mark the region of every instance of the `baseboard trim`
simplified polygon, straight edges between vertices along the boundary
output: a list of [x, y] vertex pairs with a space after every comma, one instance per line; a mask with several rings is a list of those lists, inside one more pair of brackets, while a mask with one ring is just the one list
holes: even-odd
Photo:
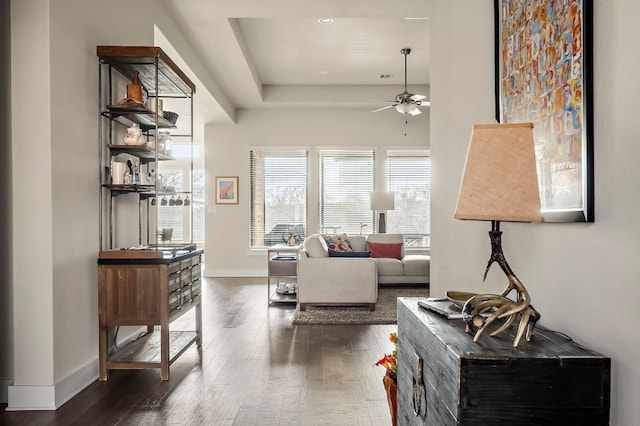
[[[13, 385], [12, 381], [0, 382], [0, 402], [6, 402], [8, 405], [6, 411], [56, 410], [99, 378], [99, 361], [97, 357], [83, 366], [54, 385]], [[132, 332], [117, 344], [123, 347], [136, 339], [140, 332], [146, 328], [141, 328]], [[2, 399], [2, 390], [6, 388], [6, 396]]]
[[267, 273], [266, 269], [205, 269], [203, 276], [206, 277], [215, 277], [220, 278], [227, 277], [232, 278], [239, 277], [256, 277], [265, 278], [267, 277]]
[[40, 410], [56, 410], [55, 399], [55, 386], [31, 385], [10, 385], [8, 388], [8, 404], [7, 411]]
[[8, 379], [0, 379], [0, 403], [4, 403], [4, 404], [8, 403], [8, 388], [13, 382], [12, 380]]
[[96, 381], [98, 377], [98, 359], [96, 358], [80, 368], [54, 385], [8, 385], [7, 411], [55, 410], [72, 398], [92, 383]]

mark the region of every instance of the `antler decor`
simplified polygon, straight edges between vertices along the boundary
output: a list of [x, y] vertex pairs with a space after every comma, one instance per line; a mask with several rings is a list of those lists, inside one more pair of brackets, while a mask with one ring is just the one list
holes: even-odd
[[[489, 335], [494, 336], [510, 327], [520, 315], [520, 321], [513, 346], [517, 347], [523, 334], [528, 342], [531, 339], [535, 325], [541, 317], [540, 313], [534, 309], [530, 302], [530, 296], [522, 282], [515, 275], [507, 262], [502, 250], [501, 237], [502, 233], [499, 229], [499, 221], [492, 221], [492, 229], [489, 233], [491, 241], [491, 256], [485, 271], [483, 280], [485, 280], [491, 265], [496, 262], [507, 276], [509, 283], [501, 295], [489, 294], [479, 294], [472, 297], [466, 302], [463, 308], [463, 316], [467, 324], [467, 332], [471, 331], [471, 326], [477, 329], [473, 339], [475, 343], [485, 329], [496, 320], [505, 319], [504, 323]], [[515, 289], [517, 296], [515, 301], [505, 297]], [[486, 312], [492, 312], [486, 319], [480, 315]]]
[[[501, 240], [500, 221], [519, 222], [541, 222], [542, 218], [537, 177], [532, 123], [507, 123], [509, 124], [474, 125], [455, 215], [455, 219], [491, 221], [492, 227], [489, 233], [491, 240], [491, 256], [484, 274], [485, 280], [488, 270], [495, 261], [507, 276], [508, 284], [501, 295], [481, 294], [471, 297], [465, 304], [463, 311], [468, 330], [473, 326], [477, 328], [474, 338], [476, 342], [487, 326], [499, 319], [505, 319], [504, 323], [490, 335], [494, 336], [509, 328], [520, 315], [520, 322], [513, 346], [517, 347], [522, 336], [526, 332], [526, 338], [530, 341], [535, 323], [540, 319], [540, 314], [531, 306], [529, 293], [510, 268], [503, 254]], [[514, 301], [506, 296], [513, 291], [517, 293]], [[483, 314], [490, 314], [483, 320]]]

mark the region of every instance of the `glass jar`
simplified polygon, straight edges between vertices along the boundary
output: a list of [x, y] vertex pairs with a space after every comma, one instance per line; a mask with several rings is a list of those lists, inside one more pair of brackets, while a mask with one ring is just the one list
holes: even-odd
[[167, 130], [160, 130], [158, 133], [158, 152], [159, 152], [168, 156], [172, 156], [173, 143], [170, 132]]

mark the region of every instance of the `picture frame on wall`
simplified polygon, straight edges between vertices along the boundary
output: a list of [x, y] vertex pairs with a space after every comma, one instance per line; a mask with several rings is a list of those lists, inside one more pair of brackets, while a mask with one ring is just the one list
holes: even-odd
[[591, 0], [495, 0], [496, 116], [499, 123], [533, 122], [534, 137], [543, 217], [545, 222], [592, 222], [594, 217], [593, 172], [592, 44], [593, 10]]
[[238, 181], [238, 176], [216, 176], [216, 204], [238, 204], [238, 196], [239, 192]]

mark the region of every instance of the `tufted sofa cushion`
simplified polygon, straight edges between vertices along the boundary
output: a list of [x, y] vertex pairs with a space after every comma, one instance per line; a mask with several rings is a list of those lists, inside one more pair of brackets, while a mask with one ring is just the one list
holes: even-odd
[[377, 270], [379, 276], [403, 276], [403, 263], [401, 260], [393, 258], [376, 258]]
[[429, 268], [430, 264], [427, 260], [427, 256], [421, 255], [406, 255], [403, 260], [404, 268], [404, 276], [429, 276], [430, 271]]

